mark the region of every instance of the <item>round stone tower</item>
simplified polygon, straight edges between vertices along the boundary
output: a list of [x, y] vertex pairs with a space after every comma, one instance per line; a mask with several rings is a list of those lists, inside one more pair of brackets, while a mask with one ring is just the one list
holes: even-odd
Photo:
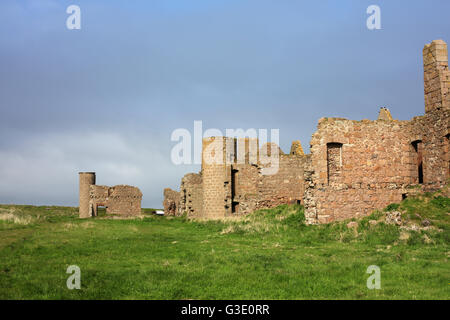
[[95, 172], [80, 172], [79, 175], [79, 218], [90, 218], [89, 208], [89, 204], [90, 198], [89, 189], [90, 185], [95, 185], [96, 179]]
[[203, 205], [202, 216], [211, 219], [218, 219], [223, 218], [226, 214], [231, 213], [232, 206], [231, 202], [232, 198], [231, 187], [231, 169], [236, 160], [236, 139], [225, 137], [208, 137], [203, 139], [202, 162]]

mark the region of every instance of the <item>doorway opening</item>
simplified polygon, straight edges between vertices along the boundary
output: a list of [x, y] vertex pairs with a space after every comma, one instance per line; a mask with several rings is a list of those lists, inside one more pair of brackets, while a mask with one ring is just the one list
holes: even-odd
[[418, 182], [419, 184], [423, 184], [424, 180], [423, 165], [423, 144], [421, 140], [417, 140], [411, 143], [415, 152], [415, 159], [417, 170]]

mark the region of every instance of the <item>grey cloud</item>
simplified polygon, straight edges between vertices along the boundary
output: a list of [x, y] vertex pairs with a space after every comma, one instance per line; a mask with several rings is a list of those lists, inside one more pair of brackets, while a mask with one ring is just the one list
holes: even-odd
[[73, 1], [55, 0], [1, 0], [0, 9], [0, 202], [76, 204], [77, 184], [76, 171], [97, 170], [99, 183], [110, 184], [126, 183], [139, 186], [144, 192], [144, 206], [157, 206], [160, 202], [164, 186], [177, 187], [181, 176], [198, 168], [172, 166], [170, 159], [170, 133], [177, 128], [192, 130], [193, 120], [203, 120], [204, 129], [217, 128], [224, 132], [226, 128], [279, 128], [281, 148], [288, 152], [292, 140], [300, 139], [306, 152], [319, 118], [325, 116], [374, 119], [380, 106], [388, 106], [396, 119], [408, 119], [423, 112], [423, 95], [421, 51], [425, 43], [439, 37], [449, 42], [450, 21], [446, 18], [450, 2], [436, 0], [432, 6], [425, 1], [378, 1], [382, 9], [383, 31], [371, 32], [365, 28], [365, 9], [372, 1], [270, 1], [260, 0], [194, 1], [77, 1], [82, 9], [82, 31], [69, 31], [65, 28], [66, 8]]
[[14, 146], [0, 150], [0, 203], [62, 204], [67, 205], [77, 205], [78, 183], [78, 171], [96, 171], [98, 184], [110, 185], [127, 184], [138, 186], [144, 194], [143, 205], [149, 207], [161, 207], [162, 199], [162, 186], [168, 186], [178, 189], [178, 179], [187, 170], [195, 170], [197, 167], [174, 166], [170, 159], [170, 144], [162, 145], [163, 139], [153, 137], [149, 135], [138, 136], [126, 136], [113, 132], [87, 132], [89, 133], [49, 134], [34, 136]]

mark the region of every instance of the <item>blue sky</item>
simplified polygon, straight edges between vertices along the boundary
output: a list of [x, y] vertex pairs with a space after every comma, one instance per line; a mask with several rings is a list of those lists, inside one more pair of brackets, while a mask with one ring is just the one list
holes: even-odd
[[[380, 106], [387, 106], [396, 119], [408, 119], [424, 113], [422, 62], [421, 52], [424, 45], [437, 38], [450, 42], [450, 2], [446, 0], [412, 1], [391, 0], [387, 1], [312, 1], [264, 0], [176, 1], [172, 0], [126, 1], [1, 0], [0, 9], [0, 203], [19, 203], [76, 205], [78, 190], [77, 171], [96, 171], [98, 184], [129, 184], [139, 186], [144, 193], [143, 206], [161, 208], [162, 188], [167, 187], [178, 188], [180, 179], [184, 173], [199, 170], [198, 166], [174, 166], [170, 159], [170, 151], [175, 143], [170, 141], [171, 132], [178, 128], [193, 129], [193, 120], [203, 120], [203, 128], [253, 128], [280, 129], [280, 143], [283, 150], [288, 151], [292, 140], [300, 139], [306, 151], [319, 118], [336, 116], [352, 119], [376, 119]], [[380, 5], [382, 30], [369, 31], [366, 27], [366, 8], [373, 4]], [[81, 30], [68, 30], [66, 9], [71, 3], [81, 7]]]

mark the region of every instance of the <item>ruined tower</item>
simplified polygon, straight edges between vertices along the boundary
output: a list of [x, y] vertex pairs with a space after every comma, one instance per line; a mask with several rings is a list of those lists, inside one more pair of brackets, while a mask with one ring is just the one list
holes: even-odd
[[98, 215], [98, 207], [104, 207], [107, 215], [108, 214], [127, 216], [136, 216], [141, 214], [141, 208], [142, 192], [136, 187], [125, 185], [117, 185], [112, 187], [101, 185], [96, 185], [96, 176], [95, 172], [79, 172], [79, 218], [90, 218]]
[[448, 53], [447, 44], [442, 40], [435, 40], [430, 43], [425, 45], [423, 51], [424, 84], [425, 106], [425, 116], [416, 119], [417, 124], [413, 126], [414, 161], [419, 167], [419, 183], [422, 183], [426, 189], [433, 190], [442, 186], [450, 176], [449, 157], [450, 99], [450, 73], [448, 65]]
[[436, 40], [425, 46], [423, 51], [424, 73], [425, 114], [409, 120], [394, 120], [387, 108], [381, 107], [377, 120], [350, 120], [342, 118], [323, 118], [319, 120], [317, 131], [313, 134], [310, 144], [310, 154], [305, 155], [299, 141], [293, 141], [289, 154], [284, 154], [276, 143], [266, 143], [260, 148], [257, 138], [234, 135], [238, 138], [213, 137], [203, 139], [202, 170], [200, 174], [186, 175], [181, 184], [180, 192], [165, 192], [165, 209], [167, 213], [181, 214], [185, 212], [192, 217], [202, 217], [208, 219], [219, 219], [229, 215], [240, 215], [284, 204], [304, 204], [306, 221], [311, 224], [361, 217], [420, 191], [435, 191], [443, 187], [450, 177], [450, 73], [448, 67], [447, 45], [441, 40]]
[[203, 188], [203, 203], [202, 214], [204, 218], [213, 219], [218, 219], [223, 218], [226, 214], [231, 213], [232, 199], [231, 176], [232, 164], [235, 163], [236, 155], [236, 141], [234, 138], [220, 137], [209, 137], [202, 140], [202, 166]]
[[90, 186], [95, 185], [96, 181], [96, 177], [95, 172], [80, 172], [79, 175], [79, 218], [87, 218], [91, 217], [89, 208], [90, 198]]
[[450, 88], [450, 74], [448, 66], [448, 55], [447, 44], [442, 40], [435, 40], [424, 46], [423, 53], [424, 75], [425, 112], [428, 113], [437, 110], [446, 110], [450, 109], [450, 96], [449, 92]]

